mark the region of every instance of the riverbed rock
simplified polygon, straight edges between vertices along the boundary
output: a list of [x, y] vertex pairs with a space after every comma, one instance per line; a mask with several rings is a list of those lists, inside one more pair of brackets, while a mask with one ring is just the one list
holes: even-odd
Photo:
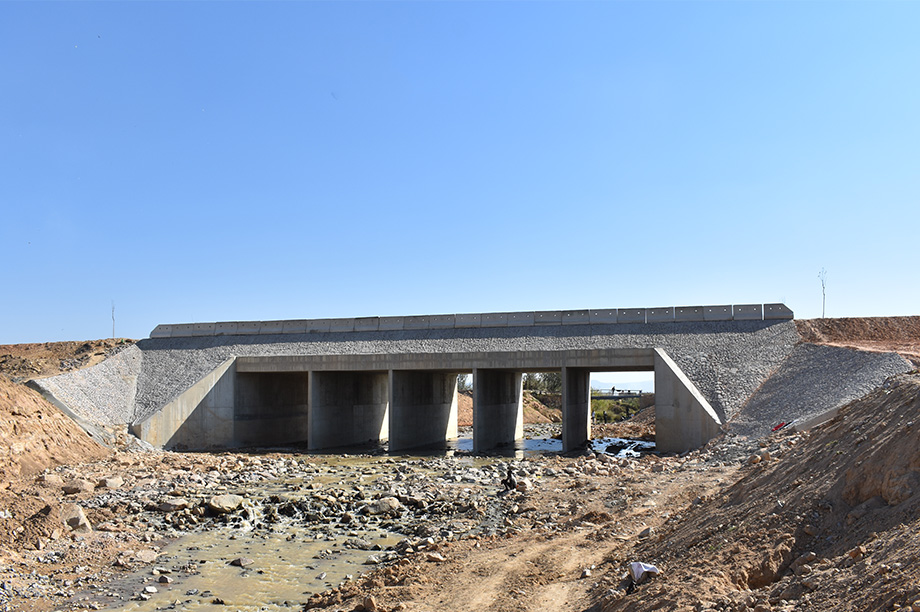
[[242, 504], [244, 500], [242, 496], [234, 494], [223, 494], [212, 497], [208, 502], [208, 508], [213, 512], [220, 514], [226, 514], [237, 510]]
[[112, 477], [104, 477], [98, 480], [96, 484], [96, 488], [109, 489], [117, 489], [121, 488], [124, 484], [124, 479], [119, 476], [114, 476]]
[[47, 486], [54, 487], [63, 487], [64, 482], [61, 476], [57, 474], [51, 473], [40, 475], [37, 480], [41, 483]]
[[134, 555], [134, 558], [144, 563], [152, 563], [157, 559], [158, 555], [156, 551], [149, 549], [138, 550]]
[[240, 557], [230, 561], [230, 565], [245, 568], [253, 565], [254, 561], [253, 559], [245, 557]]
[[398, 513], [402, 507], [399, 501], [394, 497], [384, 497], [367, 505], [367, 513], [371, 515], [390, 514]]
[[92, 492], [96, 489], [94, 483], [83, 479], [75, 479], [64, 484], [62, 488], [63, 492], [68, 495], [78, 494], [79, 493]]
[[92, 531], [92, 527], [83, 510], [78, 504], [65, 504], [61, 510], [62, 521], [71, 528], [76, 533], [87, 533]]
[[158, 509], [163, 512], [173, 512], [180, 511], [186, 508], [190, 505], [189, 501], [180, 497], [175, 498], [171, 498], [163, 501], [158, 505]]

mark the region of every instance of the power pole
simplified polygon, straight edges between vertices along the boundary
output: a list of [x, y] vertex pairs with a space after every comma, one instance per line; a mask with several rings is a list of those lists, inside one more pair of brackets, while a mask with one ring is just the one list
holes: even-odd
[[115, 308], [114, 299], [112, 302], [111, 312], [112, 320], [112, 336], [113, 342], [115, 339]]

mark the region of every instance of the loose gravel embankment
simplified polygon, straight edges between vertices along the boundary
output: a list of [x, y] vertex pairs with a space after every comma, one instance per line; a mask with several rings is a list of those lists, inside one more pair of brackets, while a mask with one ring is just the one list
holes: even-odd
[[894, 353], [876, 353], [831, 346], [801, 344], [795, 348], [776, 373], [772, 376], [753, 394], [739, 414], [729, 423], [733, 432], [743, 436], [760, 437], [769, 434], [772, 427], [783, 422], [805, 421], [860, 398], [884, 383], [887, 378], [913, 369], [912, 363]]
[[135, 345], [130, 345], [93, 367], [76, 370], [53, 377], [35, 380], [32, 384], [43, 392], [49, 393], [78, 417], [104, 427], [122, 425], [130, 423], [134, 416], [137, 381], [143, 359], [142, 351]]

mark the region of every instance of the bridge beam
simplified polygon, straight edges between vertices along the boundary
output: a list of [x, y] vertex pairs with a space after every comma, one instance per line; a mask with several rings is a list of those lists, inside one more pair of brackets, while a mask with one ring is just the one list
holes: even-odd
[[458, 411], [457, 374], [438, 372], [390, 370], [389, 375], [389, 402], [390, 406], [389, 445], [390, 452], [414, 448], [445, 448], [447, 440], [455, 440], [458, 436]]
[[343, 371], [309, 371], [308, 448], [312, 450], [369, 444], [377, 444], [388, 437], [388, 372]]
[[586, 445], [591, 438], [590, 425], [591, 407], [590, 370], [585, 368], [563, 367], [562, 372], [562, 431], [563, 451], [567, 452]]
[[502, 448], [513, 448], [523, 441], [523, 376], [521, 372], [477, 368], [473, 370], [473, 430], [473, 451], [477, 453]]

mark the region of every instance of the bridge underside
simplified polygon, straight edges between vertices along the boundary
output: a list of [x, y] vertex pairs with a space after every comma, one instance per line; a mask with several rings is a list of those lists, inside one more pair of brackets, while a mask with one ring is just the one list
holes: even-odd
[[390, 451], [442, 447], [457, 437], [458, 375], [473, 374], [473, 444], [475, 453], [514, 447], [523, 440], [523, 372], [562, 372], [563, 450], [574, 450], [590, 440], [590, 373], [598, 371], [655, 371], [657, 448], [663, 452], [680, 452], [700, 446], [718, 433], [722, 419], [662, 349], [598, 349], [586, 350], [477, 353], [236, 357], [227, 361], [149, 418], [132, 426], [134, 433], [151, 444], [168, 448], [206, 449], [305, 443], [310, 450], [375, 445], [388, 440]]

